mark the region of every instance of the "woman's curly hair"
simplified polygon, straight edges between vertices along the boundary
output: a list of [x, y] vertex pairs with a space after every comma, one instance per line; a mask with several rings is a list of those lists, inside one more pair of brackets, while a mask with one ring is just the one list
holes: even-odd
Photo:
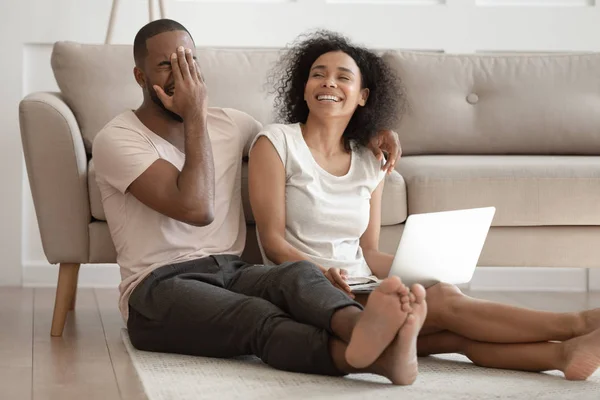
[[369, 94], [366, 105], [357, 107], [343, 135], [344, 145], [349, 152], [354, 146], [366, 146], [380, 129], [390, 129], [402, 114], [405, 102], [404, 92], [399, 78], [380, 56], [362, 47], [351, 44], [347, 38], [339, 34], [325, 30], [319, 30], [313, 33], [302, 35], [286, 50], [269, 75], [269, 83], [275, 96], [274, 103], [279, 118], [286, 123], [306, 123], [309, 110], [304, 98], [305, 85], [309, 77], [310, 70], [314, 62], [323, 54], [335, 51], [342, 51], [354, 59], [361, 73], [362, 88], [369, 88]]

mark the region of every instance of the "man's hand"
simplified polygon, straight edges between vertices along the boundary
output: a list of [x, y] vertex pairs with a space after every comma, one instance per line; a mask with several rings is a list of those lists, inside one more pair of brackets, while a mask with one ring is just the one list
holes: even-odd
[[325, 277], [336, 287], [341, 290], [347, 293], [350, 298], [355, 298], [354, 294], [351, 291], [350, 286], [346, 283], [347, 275], [347, 271], [343, 269], [337, 268], [330, 268], [324, 272]]
[[379, 161], [383, 160], [384, 152], [387, 153], [387, 159], [385, 165], [382, 166], [382, 170], [386, 171], [389, 175], [393, 171], [396, 163], [402, 153], [402, 151], [398, 135], [397, 133], [391, 130], [383, 130], [378, 132], [377, 136], [374, 137], [369, 144], [369, 148], [377, 158]]
[[185, 121], [192, 119], [198, 115], [206, 116], [207, 106], [207, 90], [200, 73], [198, 65], [193, 58], [191, 49], [186, 49], [179, 47], [176, 53], [171, 54], [171, 64], [175, 85], [174, 93], [171, 95], [166, 94], [160, 86], [154, 84], [154, 88], [159, 98], [167, 109], [177, 114]]

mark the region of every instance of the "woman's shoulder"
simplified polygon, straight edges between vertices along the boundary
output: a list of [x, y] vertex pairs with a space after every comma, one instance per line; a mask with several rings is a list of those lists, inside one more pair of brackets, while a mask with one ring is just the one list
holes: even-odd
[[250, 149], [253, 149], [259, 139], [263, 137], [272, 144], [282, 161], [284, 165], [287, 165], [288, 158], [296, 158], [298, 143], [297, 133], [296, 130], [300, 131], [300, 139], [302, 136], [298, 124], [270, 124], [263, 127], [263, 128], [256, 136], [251, 144]]
[[373, 152], [368, 148], [363, 146], [361, 146], [354, 150], [357, 157], [360, 163], [363, 167], [363, 171], [367, 172], [374, 178], [379, 180], [382, 176], [382, 172], [381, 167], [385, 164], [385, 159], [381, 160], [381, 161], [377, 159]]
[[297, 147], [298, 141], [302, 139], [302, 134], [298, 124], [267, 124], [256, 137], [256, 141], [259, 137], [263, 136], [267, 137], [275, 146], [279, 150], [290, 147]]
[[257, 141], [263, 136], [267, 138], [270, 141], [277, 147], [286, 145], [286, 134], [289, 130], [289, 126], [285, 124], [267, 124], [260, 130], [253, 140], [250, 148], [253, 148]]
[[262, 133], [269, 134], [279, 135], [283, 135], [288, 134], [295, 135], [299, 132], [301, 133], [299, 126], [299, 124], [289, 124], [273, 123], [264, 126]]
[[386, 160], [379, 161], [374, 154], [372, 150], [364, 146], [360, 146], [354, 150], [357, 155], [360, 159], [362, 163], [375, 167], [380, 168]]

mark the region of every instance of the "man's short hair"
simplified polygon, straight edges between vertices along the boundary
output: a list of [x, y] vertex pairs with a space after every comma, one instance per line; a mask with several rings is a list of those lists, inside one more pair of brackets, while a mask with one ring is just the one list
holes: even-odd
[[147, 40], [161, 33], [172, 31], [184, 31], [188, 33], [193, 42], [192, 36], [186, 28], [181, 24], [173, 20], [167, 19], [160, 19], [151, 22], [142, 27], [135, 36], [133, 49], [135, 62], [136, 66], [141, 67], [144, 65], [144, 60], [148, 53], [146, 44]]

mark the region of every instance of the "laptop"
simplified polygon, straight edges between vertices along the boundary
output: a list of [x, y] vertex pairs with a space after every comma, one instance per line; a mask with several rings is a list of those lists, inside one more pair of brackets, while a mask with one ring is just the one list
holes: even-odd
[[[413, 214], [408, 217], [388, 276], [399, 276], [406, 285], [418, 283], [426, 288], [440, 282], [455, 284], [461, 284], [469, 282], [472, 278], [496, 210], [494, 207], [478, 208], [418, 214]], [[379, 285], [380, 280], [374, 277], [350, 277], [347, 282], [351, 288], [353, 293], [369, 293]]]

